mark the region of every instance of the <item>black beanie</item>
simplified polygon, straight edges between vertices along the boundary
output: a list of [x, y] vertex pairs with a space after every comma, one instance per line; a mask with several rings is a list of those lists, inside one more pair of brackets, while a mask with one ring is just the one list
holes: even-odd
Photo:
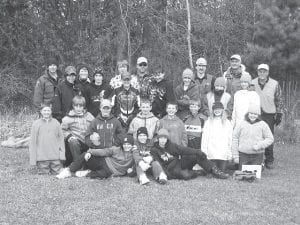
[[128, 133], [122, 140], [122, 144], [129, 143], [132, 145], [134, 144], [134, 140], [132, 135], [128, 135]]
[[146, 127], [140, 127], [137, 131], [137, 137], [141, 134], [146, 134], [148, 137], [148, 132]]
[[220, 102], [216, 102], [214, 103], [213, 104], [212, 108], [213, 110], [216, 109], [224, 109], [224, 107], [222, 103]]

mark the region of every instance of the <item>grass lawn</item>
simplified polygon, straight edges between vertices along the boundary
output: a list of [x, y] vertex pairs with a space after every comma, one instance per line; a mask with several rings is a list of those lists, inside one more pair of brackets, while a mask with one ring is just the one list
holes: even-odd
[[33, 174], [29, 167], [27, 149], [10, 149], [4, 148], [0, 149], [1, 156], [0, 173], [0, 224], [127, 224], [176, 224], [180, 225], [191, 224], [280, 224], [288, 225], [300, 224], [299, 199], [299, 176], [300, 146], [290, 145], [276, 146], [276, 170], [264, 170], [262, 180], [253, 183], [231, 180], [219, 180], [202, 177], [189, 181], [171, 180], [168, 185], [162, 186], [154, 182], [147, 186], [140, 186], [134, 178], [113, 178], [105, 180], [92, 180], [84, 178], [70, 178], [62, 180], [58, 180], [53, 177]]

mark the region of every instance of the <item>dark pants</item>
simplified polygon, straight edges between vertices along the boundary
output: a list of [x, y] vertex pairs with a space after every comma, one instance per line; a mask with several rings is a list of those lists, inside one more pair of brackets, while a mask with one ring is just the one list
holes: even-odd
[[[275, 114], [271, 114], [263, 113], [261, 115], [261, 119], [267, 123], [273, 135], [274, 135], [275, 118]], [[271, 145], [265, 149], [265, 161], [266, 163], [271, 162], [275, 161], [274, 160], [273, 148], [273, 144]]]
[[69, 166], [72, 162], [77, 160], [80, 156], [82, 153], [86, 152], [89, 148], [86, 144], [81, 141], [77, 139], [73, 139], [69, 141], [71, 142], [66, 141], [66, 161], [64, 166]]
[[227, 165], [227, 161], [225, 160], [218, 160], [214, 159], [216, 160], [211, 160], [221, 171], [225, 172], [226, 167]]
[[240, 171], [242, 169], [242, 165], [262, 165], [263, 161], [263, 153], [253, 154], [248, 154], [240, 152], [239, 153], [239, 167]]
[[191, 169], [197, 164], [200, 165], [206, 172], [210, 173], [214, 164], [210, 161], [209, 161], [204, 153], [201, 156], [197, 155], [186, 155], [184, 156], [180, 159], [174, 159], [167, 167], [167, 172], [166, 170], [169, 179], [181, 179], [188, 180], [196, 177], [196, 173]]
[[112, 173], [108, 167], [104, 157], [95, 156], [91, 156], [91, 158], [87, 161], [85, 161], [84, 157], [86, 153], [82, 153], [78, 159], [71, 163], [71, 164], [69, 167], [71, 172], [75, 172], [82, 168], [85, 165], [87, 169], [89, 169], [92, 171], [89, 176], [92, 178], [107, 178], [111, 176], [113, 174]]
[[188, 147], [196, 149], [201, 149], [201, 137], [195, 137], [193, 138], [189, 138], [188, 141]]

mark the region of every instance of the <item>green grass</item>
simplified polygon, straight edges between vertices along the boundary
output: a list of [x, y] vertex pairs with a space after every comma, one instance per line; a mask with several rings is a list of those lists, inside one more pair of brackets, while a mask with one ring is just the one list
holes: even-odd
[[105, 180], [94, 180], [74, 177], [62, 180], [57, 180], [53, 176], [37, 175], [29, 168], [27, 149], [0, 149], [1, 154], [0, 175], [0, 224], [113, 224], [217, 224], [280, 224], [291, 225], [300, 223], [299, 208], [299, 161], [300, 157], [299, 146], [292, 145], [276, 146], [276, 170], [264, 170], [262, 180], [253, 183], [231, 180], [219, 180], [202, 177], [189, 181], [171, 180], [168, 185], [162, 186], [154, 182], [149, 186], [140, 186], [134, 178], [113, 178]]

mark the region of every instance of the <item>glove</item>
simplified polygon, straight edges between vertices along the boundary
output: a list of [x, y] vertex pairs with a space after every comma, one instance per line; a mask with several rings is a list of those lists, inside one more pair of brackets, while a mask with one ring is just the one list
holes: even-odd
[[153, 162], [153, 157], [151, 156], [145, 156], [147, 157], [143, 157], [143, 161], [147, 163], [147, 164], [151, 164], [152, 160]]
[[139, 163], [140, 168], [144, 171], [147, 171], [150, 167], [150, 165], [141, 160]]
[[85, 161], [88, 161], [91, 157], [91, 153], [86, 153], [84, 156]]
[[282, 119], [282, 113], [276, 113], [275, 116], [275, 125], [277, 126], [281, 123]]
[[98, 146], [99, 144], [100, 146], [100, 138], [99, 134], [94, 132], [91, 136], [90, 134], [90, 139], [94, 145]]

